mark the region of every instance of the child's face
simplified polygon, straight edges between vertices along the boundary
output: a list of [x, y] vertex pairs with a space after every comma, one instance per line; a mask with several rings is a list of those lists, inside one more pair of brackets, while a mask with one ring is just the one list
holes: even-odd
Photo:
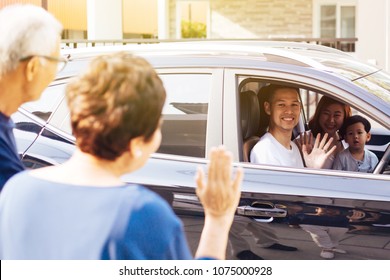
[[360, 151], [364, 150], [365, 145], [370, 139], [371, 135], [365, 131], [364, 126], [363, 124], [359, 122], [349, 126], [346, 131], [345, 140], [348, 144], [351, 151]]

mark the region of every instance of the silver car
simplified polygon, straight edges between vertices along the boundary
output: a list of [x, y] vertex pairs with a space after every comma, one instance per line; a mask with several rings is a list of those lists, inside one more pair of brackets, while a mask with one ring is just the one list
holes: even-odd
[[[164, 123], [162, 129], [163, 137], [161, 147], [141, 170], [123, 177], [126, 182], [144, 185], [158, 193], [169, 202], [176, 213], [182, 218], [191, 248], [196, 249], [203, 223], [203, 210], [196, 196], [194, 178], [196, 167], [206, 165], [208, 152], [213, 146], [224, 145], [234, 154], [235, 166], [243, 168], [245, 173], [241, 200], [231, 232], [228, 258], [238, 259], [321, 259], [322, 246], [312, 235], [316, 228], [336, 233], [338, 246], [333, 255], [334, 259], [390, 259], [390, 75], [377, 67], [363, 63], [348, 54], [330, 48], [301, 43], [261, 42], [224, 42], [162, 43], [158, 44], [76, 49], [62, 51], [70, 59], [67, 67], [47, 89], [40, 100], [26, 104], [13, 117], [18, 148], [26, 167], [32, 168], [61, 163], [68, 159], [75, 149], [69, 121], [69, 112], [64, 99], [64, 89], [69, 80], [83, 70], [94, 56], [121, 50], [131, 52], [144, 57], [155, 67], [167, 90], [167, 99], [163, 112]], [[267, 165], [258, 165], [247, 162], [251, 139], [258, 137], [263, 125], [259, 103], [261, 88], [270, 83], [291, 85], [299, 88], [303, 106], [300, 121], [294, 131], [294, 136], [304, 131], [308, 120], [313, 114], [319, 97], [325, 95], [351, 105], [355, 114], [361, 114], [369, 119], [372, 125], [372, 139], [367, 147], [378, 156], [379, 162], [372, 174], [304, 168], [295, 168]], [[248, 251], [252, 253], [243, 257], [238, 254]]]

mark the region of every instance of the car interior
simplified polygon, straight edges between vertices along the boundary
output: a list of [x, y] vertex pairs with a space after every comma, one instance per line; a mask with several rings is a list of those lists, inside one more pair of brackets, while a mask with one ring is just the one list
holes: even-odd
[[[242, 80], [239, 86], [239, 98], [240, 102], [239, 111], [241, 120], [242, 140], [242, 156], [241, 161], [246, 162], [250, 162], [250, 153], [252, 149], [259, 140], [266, 132], [268, 127], [269, 117], [264, 111], [263, 105], [267, 95], [267, 86], [270, 82], [280, 84], [287, 84], [273, 81], [266, 81], [256, 78], [251, 77]], [[379, 163], [374, 173], [390, 174], [389, 157], [390, 159], [390, 133], [383, 127], [378, 129], [374, 127], [371, 131], [373, 135], [369, 144], [379, 147], [385, 147], [382, 151], [372, 150], [378, 157]], [[307, 126], [307, 122], [310, 112], [314, 113], [316, 104], [317, 104], [321, 94], [312, 92], [306, 89], [300, 88], [300, 96], [303, 106], [300, 120], [293, 132], [292, 140], [296, 138], [300, 133], [308, 130]], [[353, 114], [360, 114], [355, 109]]]
[[240, 109], [242, 130], [243, 144], [243, 162], [249, 162], [250, 151], [251, 151], [255, 144], [259, 141], [260, 137], [259, 128], [260, 130], [260, 108], [257, 94], [251, 90], [240, 92]]
[[[254, 78], [249, 78], [240, 84], [239, 97], [240, 95], [240, 110], [243, 148], [242, 161], [249, 162], [250, 154], [251, 150], [261, 137], [267, 132], [269, 120], [269, 116], [265, 113], [263, 105], [267, 98], [267, 86], [271, 83], [263, 82]], [[293, 135], [293, 139], [299, 135], [299, 133], [304, 131], [303, 127], [304, 127], [305, 120], [300, 120], [300, 124], [294, 129]], [[245, 89], [250, 88], [252, 89]]]

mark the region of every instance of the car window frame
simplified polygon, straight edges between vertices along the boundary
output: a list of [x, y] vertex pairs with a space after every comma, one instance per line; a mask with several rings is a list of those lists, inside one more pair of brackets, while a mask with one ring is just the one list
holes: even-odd
[[[223, 88], [223, 69], [218, 67], [161, 67], [155, 66], [155, 70], [159, 75], [194, 74], [207, 74], [211, 75], [211, 94], [209, 100], [207, 119], [206, 135], [205, 152], [205, 158], [207, 159], [211, 148], [218, 146], [222, 144], [222, 128], [220, 124], [222, 123], [222, 110]], [[161, 155], [167, 155], [172, 156], [171, 154], [155, 153]], [[186, 157], [188, 156], [176, 155], [172, 155], [175, 156], [182, 157]], [[194, 157], [197, 158], [202, 158], [198, 157]]]
[[[210, 84], [211, 85], [207, 119], [205, 151], [205, 157], [195, 157], [198, 158], [208, 158], [208, 155], [211, 148], [222, 144], [221, 136], [222, 132], [221, 126], [222, 120], [222, 101], [223, 69], [215, 67], [206, 68], [208, 67], [161, 67], [155, 66], [155, 69], [158, 75], [175, 75], [180, 74], [184, 75], [188, 74], [211, 75]], [[74, 141], [74, 136], [68, 131], [58, 128], [59, 123], [66, 121], [66, 112], [69, 112], [64, 92], [63, 97], [56, 107], [56, 109], [48, 121], [47, 126], [64, 137], [69, 140]], [[61, 84], [67, 83], [73, 78], [71, 77], [66, 79], [62, 79]], [[64, 114], [65, 116], [59, 118], [57, 114]], [[170, 155], [172, 154], [156, 153], [162, 155]], [[53, 87], [59, 84], [54, 82]], [[188, 157], [183, 155], [174, 155], [179, 156]]]
[[[239, 94], [239, 77], [245, 76], [250, 77], [259, 77], [261, 80], [269, 82], [279, 82], [290, 84], [297, 87], [312, 90], [321, 94], [330, 96], [343, 102], [347, 102], [351, 107], [368, 116], [376, 121], [385, 128], [390, 129], [384, 125], [382, 120], [374, 112], [379, 111], [371, 106], [360, 106], [364, 103], [351, 93], [348, 89], [356, 86], [351, 83], [346, 89], [339, 88], [334, 84], [328, 83], [324, 80], [320, 80], [306, 76], [282, 71], [269, 71], [261, 69], [248, 69], [233, 68], [225, 70], [224, 89], [225, 87], [225, 96], [229, 99], [224, 101], [224, 105], [231, 106], [224, 111], [232, 110], [234, 108], [230, 103], [237, 102], [235, 114], [224, 115], [224, 123], [237, 123], [237, 129], [229, 136], [224, 134], [224, 139], [231, 139], [227, 141], [229, 149], [233, 149], [234, 159], [239, 165], [248, 166], [253, 166], [256, 168], [261, 168], [268, 167], [286, 170], [301, 170], [305, 173], [318, 173], [315, 171], [320, 171], [333, 176], [340, 175], [350, 177], [381, 177], [383, 176], [390, 181], [390, 176], [377, 173], [380, 167], [379, 162], [372, 173], [363, 173], [348, 171], [340, 171], [323, 169], [319, 170], [310, 168], [305, 168], [281, 167], [277, 166], [247, 163], [242, 162], [242, 143], [240, 117], [238, 110]], [[348, 102], [347, 96], [352, 97], [352, 102]], [[230, 85], [234, 81], [234, 87]], [[301, 122], [303, 118], [301, 110]], [[224, 127], [224, 132], [226, 131], [227, 127]], [[231, 119], [234, 115], [234, 120]], [[335, 79], [341, 80], [336, 77]]]

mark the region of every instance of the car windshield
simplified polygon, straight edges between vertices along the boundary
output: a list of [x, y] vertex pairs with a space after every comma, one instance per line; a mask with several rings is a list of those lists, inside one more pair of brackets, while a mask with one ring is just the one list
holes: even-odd
[[323, 64], [330, 68], [334, 71], [352, 81], [359, 86], [374, 94], [386, 102], [390, 104], [390, 74], [374, 66], [363, 63], [353, 59], [341, 58], [336, 61], [332, 60], [322, 61]]
[[339, 74], [380, 98], [387, 103], [390, 103], [390, 74], [383, 70], [373, 65], [362, 62], [355, 58], [347, 54], [325, 54], [322, 52], [313, 52], [310, 54], [311, 58], [325, 66], [330, 71]]
[[381, 70], [379, 71], [371, 74], [361, 78], [354, 80], [354, 83], [374, 94], [380, 98], [388, 103], [390, 103], [390, 75], [382, 70]]

